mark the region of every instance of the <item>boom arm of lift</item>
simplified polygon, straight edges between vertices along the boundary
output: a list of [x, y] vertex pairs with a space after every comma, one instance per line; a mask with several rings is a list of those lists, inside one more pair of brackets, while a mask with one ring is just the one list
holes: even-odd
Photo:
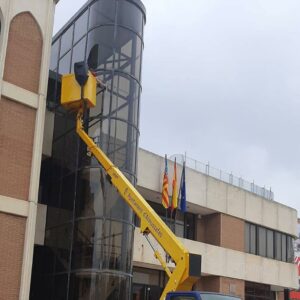
[[141, 221], [140, 230], [145, 235], [151, 234], [169, 256], [171, 257], [175, 264], [175, 268], [172, 270], [169, 269], [166, 263], [158, 251], [154, 249], [154, 256], [159, 260], [169, 279], [162, 294], [160, 300], [165, 299], [168, 292], [175, 291], [191, 291], [193, 284], [197, 281], [200, 276], [201, 270], [201, 255], [190, 254], [188, 251], [175, 235], [161, 219], [142, 196], [117, 167], [113, 164], [102, 150], [97, 146], [93, 140], [85, 131], [83, 125], [83, 104], [78, 109], [76, 125], [76, 132], [87, 146], [89, 151], [91, 152], [103, 168], [109, 177], [113, 185], [125, 201], [130, 206]]

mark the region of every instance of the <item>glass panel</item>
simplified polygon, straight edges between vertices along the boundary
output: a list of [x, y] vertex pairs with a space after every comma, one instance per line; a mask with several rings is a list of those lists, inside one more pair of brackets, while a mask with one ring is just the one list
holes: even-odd
[[86, 60], [85, 59], [85, 54], [86, 42], [86, 38], [84, 38], [78, 42], [79, 43], [75, 45], [73, 49], [72, 57], [71, 72], [74, 72], [74, 63], [82, 61]]
[[108, 69], [112, 69], [114, 64], [113, 65], [114, 59], [114, 29], [113, 25], [108, 27], [103, 27], [94, 29], [89, 33], [88, 38], [88, 65], [94, 69], [98, 68], [107, 70]]
[[136, 32], [142, 35], [143, 21], [143, 15], [141, 10], [135, 5], [134, 4], [127, 1], [119, 1], [118, 4], [118, 12], [117, 23], [121, 25], [123, 25], [129, 27]]
[[267, 257], [272, 258], [274, 258], [274, 232], [271, 230], [267, 230]]
[[73, 38], [73, 26], [69, 26], [71, 27], [64, 33], [63, 34], [61, 38], [61, 42], [60, 57], [66, 53], [67, 51], [71, 49]]
[[95, 3], [90, 7], [90, 11], [89, 26], [90, 28], [98, 25], [109, 24], [113, 24], [115, 21], [116, 8], [115, 7], [115, 0], [101, 0], [103, 1], [98, 1]]
[[194, 215], [190, 213], [186, 213], [185, 216], [185, 232], [184, 237], [188, 239], [194, 240], [195, 238], [195, 215]]
[[68, 275], [66, 274], [60, 274], [62, 275], [58, 275], [54, 276], [54, 283], [55, 289], [53, 289], [52, 299], [67, 299], [67, 287], [66, 289], [68, 282]]
[[68, 216], [72, 216], [71, 212], [73, 211], [74, 205], [75, 190], [77, 186], [76, 182], [75, 173], [69, 174], [71, 175], [66, 176], [62, 179], [61, 196], [61, 203], [60, 207], [63, 209], [61, 213], [65, 215], [65, 219]]
[[287, 236], [284, 234], [282, 234], [281, 245], [282, 257], [282, 261], [287, 261]]
[[105, 175], [101, 168], [86, 168], [81, 171], [80, 178], [78, 183], [79, 187], [79, 195], [77, 199], [76, 206], [76, 217], [102, 217], [104, 210], [104, 198], [103, 181], [106, 180]]
[[117, 31], [116, 44], [115, 43], [116, 50], [115, 63], [117, 68], [125, 72], [129, 73], [137, 78], [137, 80], [140, 80], [141, 57], [142, 47], [142, 43], [140, 38], [134, 33], [128, 30], [121, 27], [118, 27]]
[[89, 268], [96, 269], [101, 269], [104, 258], [104, 247], [102, 242], [103, 234], [103, 219], [93, 219], [95, 218], [75, 222], [76, 224], [74, 234], [73, 250], [72, 255], [72, 269], [85, 269]]
[[291, 236], [287, 236], [287, 261], [291, 263], [294, 262], [294, 244], [293, 240]]
[[59, 62], [59, 74], [65, 74], [70, 73], [71, 69], [71, 51], [69, 51]]
[[281, 242], [281, 233], [277, 232], [275, 232], [275, 259], [280, 260], [282, 259], [282, 255]]
[[175, 232], [176, 236], [181, 237], [183, 238], [184, 236], [184, 222], [182, 221], [176, 220], [175, 227]]
[[250, 253], [250, 225], [249, 223], [245, 223], [244, 227], [245, 233], [245, 252]]
[[55, 261], [54, 272], [61, 272], [69, 270], [69, 254], [71, 245], [72, 229], [72, 223], [67, 223], [60, 226], [52, 228], [53, 229], [46, 230], [45, 237], [45, 245], [51, 249], [51, 254], [55, 256]]
[[94, 219], [89, 219], [77, 221], [74, 236], [72, 263], [72, 269], [86, 269], [103, 270], [108, 269], [113, 270], [117, 270], [129, 273], [131, 269], [131, 251], [133, 239], [132, 226], [121, 222], [92, 218]]
[[252, 224], [250, 224], [250, 253], [253, 254], [257, 254], [257, 245], [256, 230], [256, 226]]
[[59, 39], [52, 45], [51, 50], [51, 55], [50, 66], [50, 70], [53, 70], [57, 68], [58, 63], [59, 47], [60, 39]]
[[74, 36], [74, 43], [76, 43], [79, 39], [83, 37], [83, 35], [87, 33], [87, 29], [88, 15], [88, 10], [86, 10], [77, 20], [75, 23]]
[[[104, 300], [112, 299], [125, 300], [130, 299], [130, 284], [131, 280], [129, 276], [126, 276], [118, 274], [103, 272], [98, 273], [94, 272], [90, 272], [78, 270], [77, 272], [71, 274], [70, 286], [69, 299], [106, 299]], [[58, 298], [61, 299], [66, 299], [64, 298]]]
[[262, 256], [266, 256], [266, 229], [262, 227], [258, 227], [258, 255]]

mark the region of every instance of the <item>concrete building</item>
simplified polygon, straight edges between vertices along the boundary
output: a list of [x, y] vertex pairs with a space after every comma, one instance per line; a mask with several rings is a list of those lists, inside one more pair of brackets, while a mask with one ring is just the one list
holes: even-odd
[[[202, 268], [203, 276], [196, 288], [201, 290], [214, 291], [238, 295], [244, 299], [275, 299], [276, 295], [281, 298], [284, 288], [297, 289], [298, 284], [296, 267], [293, 262], [293, 247], [292, 238], [297, 236], [297, 211], [291, 208], [220, 180], [188, 167], [186, 173], [187, 189], [188, 211], [185, 215], [179, 214], [175, 230], [183, 237], [182, 241], [192, 253], [201, 254], [203, 258], [203, 264]], [[138, 188], [144, 196], [163, 217], [164, 213], [160, 206], [160, 196], [162, 177], [164, 165], [164, 158], [144, 150], [139, 151]], [[136, 272], [133, 281], [138, 285], [152, 288], [155, 279], [158, 287], [160, 282], [158, 271], [149, 272], [149, 269], [158, 270], [158, 265], [147, 242], [136, 229], [134, 249], [134, 264]], [[172, 171], [172, 162], [168, 169]], [[186, 228], [180, 229], [180, 225]]]
[[0, 299], [10, 300], [15, 299], [28, 299], [29, 295], [33, 252], [41, 159], [47, 85], [52, 32], [55, 2], [54, 0], [33, 0], [29, 1], [15, 0], [0, 0], [0, 154]]

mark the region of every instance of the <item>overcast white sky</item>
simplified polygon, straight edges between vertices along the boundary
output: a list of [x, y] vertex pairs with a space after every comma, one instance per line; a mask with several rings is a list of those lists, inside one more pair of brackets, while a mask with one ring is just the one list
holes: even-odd
[[[142, 97], [140, 146], [161, 155], [187, 152], [188, 156], [204, 162], [209, 161], [212, 166], [225, 170], [262, 186], [271, 187], [275, 194], [275, 200], [300, 210], [300, 0], [294, 0], [160, 0], [143, 0], [147, 10], [147, 21], [144, 38], [145, 44], [142, 81], [143, 89]], [[59, 0], [55, 18], [55, 32], [86, 2], [82, 0]]]

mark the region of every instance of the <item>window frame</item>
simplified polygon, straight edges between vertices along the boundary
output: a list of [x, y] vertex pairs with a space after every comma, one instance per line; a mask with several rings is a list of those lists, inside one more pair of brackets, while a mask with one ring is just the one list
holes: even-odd
[[[245, 229], [244, 233], [245, 243], [245, 252], [251, 254], [257, 255], [266, 258], [284, 262], [293, 263], [293, 257], [289, 251], [291, 251], [291, 245], [293, 245], [294, 238], [291, 235], [262, 226], [245, 221]], [[272, 236], [271, 237], [271, 243], [268, 243], [268, 235]], [[262, 243], [264, 247], [264, 251], [261, 251]], [[255, 231], [255, 238], [251, 237]], [[252, 245], [251, 241], [254, 241], [254, 245]]]

